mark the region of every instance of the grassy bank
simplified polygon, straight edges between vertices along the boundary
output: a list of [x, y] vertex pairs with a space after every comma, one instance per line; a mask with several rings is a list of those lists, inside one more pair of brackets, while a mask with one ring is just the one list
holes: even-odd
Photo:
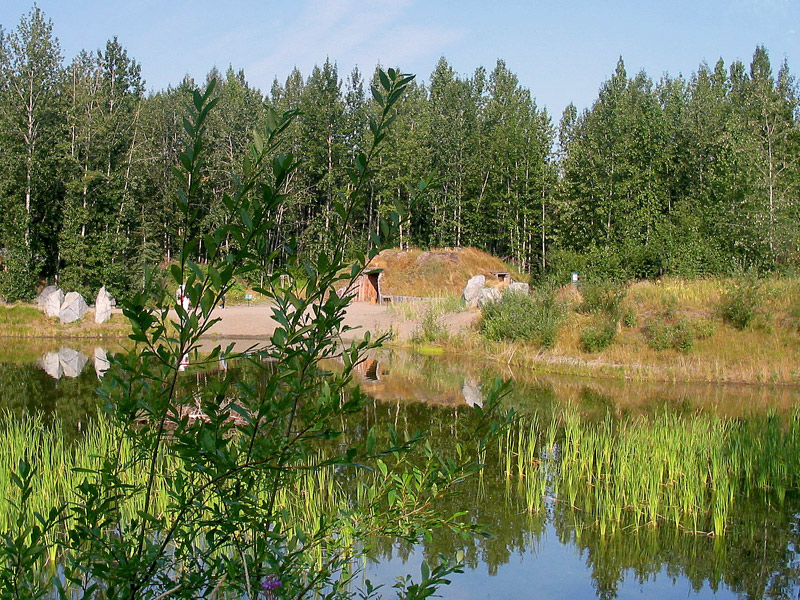
[[468, 354], [501, 363], [545, 372], [657, 381], [683, 381], [779, 384], [800, 384], [800, 281], [795, 279], [755, 280], [694, 280], [665, 279], [655, 282], [638, 282], [621, 287], [608, 284], [535, 292], [533, 297], [514, 302], [509, 301], [484, 313], [476, 329], [454, 334], [430, 325], [426, 342], [431, 343], [436, 334], [444, 350]]
[[37, 338], [89, 338], [93, 339], [108, 338], [119, 338], [127, 336], [130, 332], [129, 322], [120, 314], [113, 314], [110, 320], [102, 324], [94, 323], [94, 311], [90, 310], [81, 320], [68, 324], [62, 324], [57, 318], [49, 318], [40, 310], [34, 306], [23, 304], [14, 305], [0, 305], [0, 337]]

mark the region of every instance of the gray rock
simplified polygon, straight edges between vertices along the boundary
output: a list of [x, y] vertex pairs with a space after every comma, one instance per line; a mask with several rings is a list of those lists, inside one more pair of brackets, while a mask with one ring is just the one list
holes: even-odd
[[476, 383], [473, 379], [467, 378], [462, 385], [462, 393], [468, 406], [472, 407], [476, 406], [483, 407], [483, 395], [481, 391], [480, 385]]
[[484, 275], [476, 275], [469, 279], [462, 293], [462, 300], [470, 307], [476, 307], [483, 287], [484, 289], [486, 279]]
[[95, 303], [95, 322], [99, 324], [107, 321], [110, 319], [115, 302], [112, 296], [106, 290], [104, 285], [99, 291]]
[[44, 310], [48, 298], [52, 294], [58, 290], [57, 286], [52, 286], [52, 285], [44, 288], [38, 296], [36, 300], [37, 305], [39, 309]]
[[110, 362], [105, 349], [101, 347], [96, 347], [94, 350], [94, 366], [97, 377], [102, 378], [107, 370], [110, 368]]
[[492, 287], [490, 288], [483, 288], [477, 301], [477, 306], [481, 308], [487, 304], [496, 302], [501, 298], [502, 292], [497, 288]]
[[61, 308], [64, 301], [64, 293], [59, 289], [57, 288], [47, 296], [44, 302], [43, 310], [48, 317], [59, 317]]
[[517, 282], [513, 282], [505, 289], [514, 293], [518, 293], [522, 294], [529, 295], [530, 291], [530, 287], [528, 283]]
[[75, 378], [80, 375], [88, 361], [88, 357], [82, 353], [69, 347], [62, 347], [59, 351], [58, 355], [61, 368], [65, 377]]
[[63, 376], [63, 372], [59, 358], [59, 353], [55, 352], [48, 352], [39, 359], [39, 364], [46, 373], [54, 379], [58, 380]]
[[62, 323], [71, 323], [82, 318], [89, 311], [88, 306], [79, 292], [69, 292], [65, 297], [60, 310], [59, 317]]

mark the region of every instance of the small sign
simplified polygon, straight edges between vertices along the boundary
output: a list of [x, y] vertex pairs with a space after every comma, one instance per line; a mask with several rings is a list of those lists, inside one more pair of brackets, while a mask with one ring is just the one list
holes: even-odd
[[252, 303], [253, 297], [253, 295], [251, 294], [245, 294], [244, 298], [247, 302], [249, 305], [251, 301]]
[[578, 280], [578, 273], [576, 272], [572, 272], [571, 277], [571, 282], [573, 286], [577, 286]]

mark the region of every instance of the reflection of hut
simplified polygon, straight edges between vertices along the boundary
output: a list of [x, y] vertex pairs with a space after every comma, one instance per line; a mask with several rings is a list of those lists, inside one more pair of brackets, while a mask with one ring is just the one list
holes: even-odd
[[367, 358], [355, 366], [355, 371], [363, 380], [367, 381], [376, 382], [381, 380], [380, 374], [379, 363], [376, 359], [371, 358]]
[[377, 268], [371, 268], [364, 271], [357, 279], [355, 283], [355, 301], [364, 302], [369, 302], [372, 304], [377, 304], [382, 302], [382, 297], [380, 287], [380, 280], [383, 273], [383, 269]]

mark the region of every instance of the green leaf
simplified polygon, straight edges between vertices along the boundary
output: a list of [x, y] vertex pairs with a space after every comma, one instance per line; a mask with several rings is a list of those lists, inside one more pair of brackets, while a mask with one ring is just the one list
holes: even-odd
[[373, 85], [371, 88], [372, 95], [377, 104], [382, 107], [384, 106], [384, 96], [377, 87]]
[[391, 82], [387, 76], [387, 74], [380, 68], [378, 72], [380, 82], [383, 88], [388, 92], [392, 87]]
[[176, 264], [172, 264], [170, 267], [170, 273], [174, 281], [180, 286], [183, 282], [183, 272], [180, 265]]

